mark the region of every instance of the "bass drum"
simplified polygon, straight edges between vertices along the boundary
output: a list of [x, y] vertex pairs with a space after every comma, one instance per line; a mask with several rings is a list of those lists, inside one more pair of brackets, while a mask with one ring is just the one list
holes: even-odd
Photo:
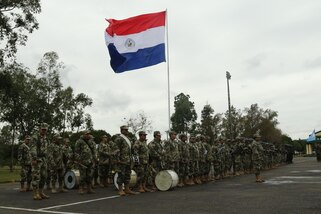
[[66, 172], [64, 178], [64, 183], [66, 188], [69, 189], [77, 188], [79, 186], [80, 176], [79, 170], [78, 170], [74, 169], [76, 170], [71, 170]]
[[[131, 176], [130, 180], [129, 187], [134, 187], [136, 185], [137, 181], [137, 175], [135, 171], [133, 170], [131, 170]], [[114, 178], [114, 184], [117, 189], [119, 189], [119, 185], [117, 183], [118, 173], [115, 173]]]
[[177, 186], [178, 182], [178, 176], [176, 172], [172, 170], [163, 170], [158, 173], [155, 178], [155, 184], [158, 189], [162, 191], [166, 191]]

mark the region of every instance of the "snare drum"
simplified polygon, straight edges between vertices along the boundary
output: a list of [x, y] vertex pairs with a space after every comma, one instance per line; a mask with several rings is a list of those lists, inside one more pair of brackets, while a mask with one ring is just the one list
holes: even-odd
[[178, 182], [178, 176], [176, 172], [172, 170], [163, 170], [158, 173], [155, 178], [155, 184], [158, 189], [162, 191], [166, 191], [177, 186]]
[[[133, 170], [131, 170], [131, 176], [130, 180], [129, 187], [134, 187], [136, 185], [137, 181], [137, 175], [135, 171]], [[114, 178], [114, 184], [117, 189], [119, 189], [119, 187], [117, 183], [118, 173], [115, 173]]]
[[74, 170], [67, 171], [65, 174], [64, 179], [64, 183], [67, 189], [71, 189], [76, 188], [79, 186], [80, 176], [79, 170], [74, 169]]

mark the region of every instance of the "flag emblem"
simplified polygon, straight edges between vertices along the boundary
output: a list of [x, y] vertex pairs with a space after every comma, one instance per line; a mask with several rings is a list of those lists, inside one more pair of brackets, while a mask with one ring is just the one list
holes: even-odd
[[142, 68], [155, 65], [165, 61], [165, 21], [166, 11], [165, 11], [155, 13], [145, 14], [121, 20], [107, 19], [109, 25], [105, 31], [105, 39], [110, 57], [110, 64], [115, 73], [121, 73], [123, 72]]

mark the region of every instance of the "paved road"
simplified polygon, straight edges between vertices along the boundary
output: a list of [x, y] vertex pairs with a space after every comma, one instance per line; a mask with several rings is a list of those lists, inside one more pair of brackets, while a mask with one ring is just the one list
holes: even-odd
[[249, 213], [262, 214], [269, 213], [273, 214], [282, 213], [289, 214], [296, 213], [301, 214], [310, 213], [321, 214], [321, 163], [316, 162], [315, 158], [296, 158], [293, 164], [283, 166], [276, 169], [265, 171], [262, 174], [267, 182], [260, 184], [254, 182], [254, 175], [247, 175], [229, 178], [219, 181], [190, 187], [180, 188], [165, 192], [146, 193], [134, 196], [118, 197], [113, 188], [103, 189], [97, 189], [95, 194], [79, 196], [76, 189], [64, 194], [50, 194], [51, 198], [49, 200], [35, 201], [31, 200], [31, 193], [18, 193], [18, 183], [0, 185], [0, 213], [13, 214], [32, 213], [148, 213], [216, 213]]

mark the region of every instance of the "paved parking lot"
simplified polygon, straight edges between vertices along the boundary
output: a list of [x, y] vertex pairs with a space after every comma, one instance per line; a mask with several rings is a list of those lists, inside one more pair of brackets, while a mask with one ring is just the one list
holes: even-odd
[[100, 188], [96, 189], [96, 194], [84, 195], [78, 195], [77, 190], [73, 190], [67, 193], [55, 194], [48, 194], [52, 197], [48, 200], [36, 201], [32, 200], [32, 192], [22, 193], [18, 192], [19, 183], [3, 184], [0, 185], [0, 213], [12, 214], [33, 213], [135, 213], [173, 213], [177, 214], [182, 213], [254, 213], [258, 214], [265, 213], [296, 213], [300, 214], [305, 213], [321, 213], [321, 163], [316, 162], [315, 158], [295, 158], [293, 164], [282, 166], [276, 169], [265, 171], [262, 174], [267, 182], [260, 184], [254, 182], [254, 175], [247, 175], [228, 178], [221, 181], [188, 187], [178, 188], [165, 192], [145, 193], [133, 196], [119, 197], [113, 187], [105, 189]]

